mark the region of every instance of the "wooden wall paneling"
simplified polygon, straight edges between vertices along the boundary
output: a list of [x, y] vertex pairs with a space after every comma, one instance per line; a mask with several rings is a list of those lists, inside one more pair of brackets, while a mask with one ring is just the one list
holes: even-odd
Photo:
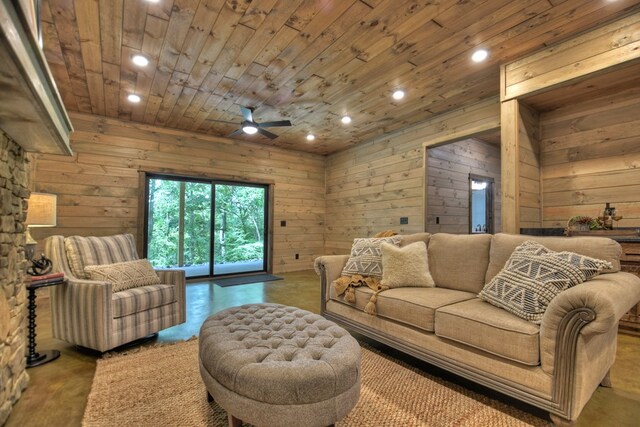
[[[104, 235], [125, 232], [134, 233], [140, 240], [142, 214], [138, 205], [143, 187], [138, 174], [144, 171], [171, 173], [227, 179], [239, 179], [252, 182], [273, 183], [273, 268], [275, 273], [313, 268], [314, 258], [324, 253], [325, 188], [324, 183], [324, 157], [307, 153], [296, 152], [220, 138], [91, 116], [73, 114], [72, 120], [77, 130], [72, 137], [72, 145], [76, 153], [72, 158], [50, 155], [38, 157], [35, 188], [58, 195], [59, 211], [58, 227], [38, 230], [37, 240], [52, 234]], [[287, 227], [279, 227], [281, 219], [287, 221]], [[296, 252], [301, 258], [295, 260]]]
[[640, 122], [636, 119], [640, 116], [639, 87], [633, 87], [623, 91], [569, 105], [565, 107], [541, 114], [542, 148], [542, 174], [544, 205], [543, 210], [544, 226], [565, 226], [568, 219], [575, 215], [597, 216], [609, 201], [624, 218], [615, 225], [633, 227], [640, 226], [640, 202], [637, 197], [640, 192]]
[[[327, 208], [325, 232], [325, 253], [347, 254], [355, 237], [371, 236], [377, 232], [391, 228], [402, 234], [425, 231], [425, 196], [430, 204], [431, 197], [426, 191], [424, 169], [426, 147], [441, 144], [446, 141], [460, 139], [471, 134], [497, 129], [499, 125], [499, 103], [496, 97], [440, 116], [424, 123], [363, 142], [356, 146], [328, 156], [326, 162], [326, 175], [327, 189], [326, 200]], [[406, 225], [399, 225], [400, 216], [407, 216], [410, 222]]]
[[519, 113], [518, 125], [519, 169], [519, 190], [520, 228], [538, 228], [542, 226], [542, 197], [540, 163], [540, 130], [539, 113], [524, 103], [519, 103], [518, 107]]
[[519, 182], [520, 178], [519, 167], [519, 150], [518, 146], [519, 118], [519, 108], [517, 100], [510, 100], [502, 103], [501, 110], [501, 136], [502, 206], [502, 223], [501, 228], [503, 232], [507, 233], [518, 234], [520, 227], [519, 190]]
[[500, 147], [472, 138], [427, 149], [428, 161], [428, 198], [429, 205], [426, 231], [465, 234], [469, 233], [469, 174], [479, 175], [494, 178], [494, 215], [495, 231], [500, 232], [501, 214], [500, 186], [501, 178]]
[[640, 60], [640, 23], [635, 13], [559, 44], [505, 65], [504, 92], [503, 101], [532, 94], [588, 76], [613, 70], [627, 63]]

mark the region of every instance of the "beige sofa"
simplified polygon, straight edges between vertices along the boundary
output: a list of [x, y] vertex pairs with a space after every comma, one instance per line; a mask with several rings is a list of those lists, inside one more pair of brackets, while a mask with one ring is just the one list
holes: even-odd
[[[640, 277], [620, 271], [621, 247], [611, 239], [586, 237], [538, 237], [502, 234], [490, 235], [420, 234], [403, 236], [401, 246], [422, 239], [427, 245], [430, 271], [436, 284], [436, 288], [414, 287], [394, 288], [380, 293], [377, 298], [377, 316], [362, 312], [374, 292], [365, 286], [356, 288], [356, 300], [353, 305], [337, 295], [331, 283], [340, 276], [349, 255], [322, 256], [316, 259], [316, 270], [321, 277], [322, 291], [321, 312], [323, 316], [348, 328], [454, 373], [548, 411], [556, 424], [567, 424], [575, 420], [599, 384], [609, 385], [609, 371], [615, 359], [618, 320], [640, 299]], [[566, 250], [612, 262], [613, 268], [589, 281], [566, 290], [553, 299], [545, 312], [540, 326], [522, 319], [477, 297], [478, 293], [502, 268], [515, 248], [525, 240], [536, 240], [555, 252]]]

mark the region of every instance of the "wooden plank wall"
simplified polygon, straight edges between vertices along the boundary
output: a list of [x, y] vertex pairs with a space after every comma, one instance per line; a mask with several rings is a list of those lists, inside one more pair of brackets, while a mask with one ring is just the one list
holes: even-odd
[[[323, 156], [196, 134], [80, 114], [71, 114], [75, 130], [72, 136], [73, 156], [39, 155], [36, 162], [36, 191], [58, 194], [58, 226], [50, 229], [34, 229], [33, 235], [38, 241], [51, 234], [74, 235], [106, 235], [125, 232], [137, 234], [139, 230], [138, 203], [142, 190], [139, 183], [139, 171], [172, 173], [253, 182], [274, 183], [273, 269], [275, 273], [313, 268], [313, 260], [324, 253], [325, 186], [324, 181], [325, 160]], [[286, 228], [280, 225], [281, 220], [287, 220]], [[297, 252], [299, 260], [294, 259]]]
[[547, 90], [554, 86], [597, 74], [611, 71], [633, 61], [637, 62], [640, 58], [640, 21], [638, 12], [625, 17], [538, 52], [501, 66], [501, 97], [502, 101], [516, 98]]
[[521, 228], [538, 228], [542, 226], [542, 214], [540, 156], [540, 134], [539, 113], [535, 110], [520, 102], [519, 107], [518, 145], [519, 157], [518, 173], [519, 197], [519, 215]]
[[[392, 229], [404, 234], [423, 231], [425, 227], [425, 205], [424, 166], [425, 147], [453, 140], [499, 127], [500, 115], [500, 106], [497, 98], [493, 98], [444, 114], [418, 125], [361, 143], [351, 148], [326, 157], [326, 207], [325, 248], [326, 254], [341, 254], [348, 253], [354, 238], [370, 236], [382, 230]], [[399, 225], [402, 216], [408, 217], [408, 225]]]
[[472, 138], [464, 140], [428, 149], [428, 206], [426, 231], [433, 233], [440, 232], [463, 234], [469, 233], [469, 174], [479, 175], [494, 178], [494, 216], [495, 232], [499, 232], [501, 227], [501, 210], [500, 147]]
[[544, 227], [564, 227], [571, 216], [578, 215], [596, 216], [601, 213], [606, 202], [610, 202], [624, 218], [615, 225], [633, 227], [640, 225], [640, 87], [633, 87], [621, 92], [567, 106], [554, 111], [541, 114], [542, 146], [543, 218]]

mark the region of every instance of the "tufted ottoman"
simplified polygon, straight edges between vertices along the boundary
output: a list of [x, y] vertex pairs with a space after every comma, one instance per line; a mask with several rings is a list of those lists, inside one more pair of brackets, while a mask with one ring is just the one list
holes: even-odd
[[357, 341], [344, 329], [318, 315], [297, 308], [274, 304], [250, 304], [224, 310], [209, 317], [200, 328], [199, 355], [200, 373], [209, 393], [227, 413], [230, 425], [241, 425], [241, 420], [259, 426], [325, 426], [333, 424], [348, 414], [358, 401], [360, 390], [360, 347]]

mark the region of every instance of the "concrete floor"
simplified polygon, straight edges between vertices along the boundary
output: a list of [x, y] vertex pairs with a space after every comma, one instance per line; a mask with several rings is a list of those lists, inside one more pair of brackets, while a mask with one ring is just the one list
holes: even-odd
[[[30, 382], [4, 427], [32, 427], [80, 426], [86, 401], [91, 385], [98, 355], [79, 351], [73, 346], [52, 338], [48, 299], [46, 293], [38, 296], [37, 340], [38, 350], [57, 349], [63, 354], [59, 359], [48, 364], [29, 369]], [[223, 288], [206, 281], [187, 284], [187, 322], [160, 332], [157, 338], [141, 345], [151, 345], [156, 342], [170, 342], [182, 340], [198, 334], [201, 324], [210, 314], [226, 308], [246, 303], [263, 302], [272, 302], [296, 306], [314, 312], [319, 312], [320, 300], [319, 279], [313, 271], [280, 274], [285, 280], [227, 287]], [[580, 427], [613, 426], [619, 427], [634, 426], [640, 424], [640, 337], [619, 334], [617, 358], [612, 370], [613, 388], [599, 388], [585, 408], [576, 425]], [[545, 413], [483, 388], [383, 346], [379, 348], [429, 372], [504, 401], [544, 417]]]

